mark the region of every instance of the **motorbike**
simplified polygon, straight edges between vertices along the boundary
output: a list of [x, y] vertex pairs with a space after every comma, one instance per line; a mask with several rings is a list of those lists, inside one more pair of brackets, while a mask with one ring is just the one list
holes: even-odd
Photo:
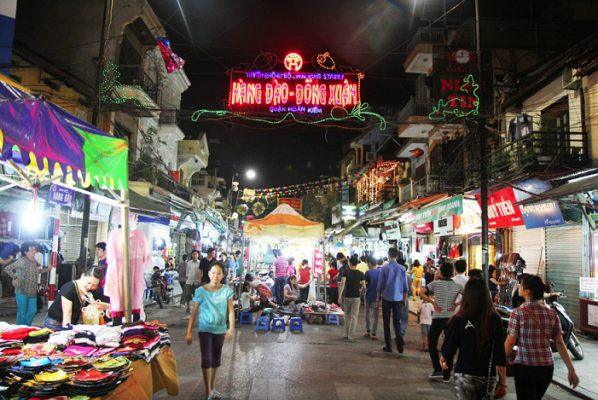
[[[584, 356], [584, 353], [574, 328], [574, 323], [567, 314], [565, 309], [558, 301], [557, 299], [567, 297], [560, 293], [550, 293], [550, 296], [545, 298], [547, 306], [555, 310], [561, 323], [561, 325], [563, 332], [563, 339], [568, 349], [573, 355], [576, 360], [583, 360]], [[501, 305], [496, 305], [495, 307], [501, 318], [504, 330], [507, 331], [510, 317], [512, 312], [512, 308]], [[551, 341], [551, 348], [554, 354], [558, 351], [555, 343]]]
[[158, 304], [161, 309], [163, 309], [165, 304], [169, 304], [173, 296], [173, 288], [169, 287], [166, 278], [164, 274], [164, 270], [157, 270], [152, 274], [151, 281], [151, 287], [153, 290], [153, 298]]

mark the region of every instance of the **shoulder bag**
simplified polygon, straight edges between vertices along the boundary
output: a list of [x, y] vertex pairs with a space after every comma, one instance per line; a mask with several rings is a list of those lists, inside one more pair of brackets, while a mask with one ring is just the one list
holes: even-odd
[[493, 341], [492, 346], [491, 355], [490, 359], [489, 366], [487, 381], [487, 387], [486, 392], [482, 398], [482, 400], [496, 400], [496, 398], [494, 394], [490, 393], [491, 389], [491, 380], [492, 378], [491, 371], [493, 359], [493, 354], [495, 345], [495, 341]]

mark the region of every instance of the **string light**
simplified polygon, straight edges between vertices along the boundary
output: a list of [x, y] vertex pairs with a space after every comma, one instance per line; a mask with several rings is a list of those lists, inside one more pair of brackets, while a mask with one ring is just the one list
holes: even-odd
[[[105, 103], [123, 104], [130, 100], [136, 107], [147, 107], [155, 104], [149, 95], [139, 86], [125, 85], [120, 82], [121, 74], [118, 65], [113, 62], [108, 61], [105, 68], [102, 72], [103, 79], [100, 88], [100, 95], [101, 101]], [[140, 97], [144, 102], [139, 101]], [[129, 95], [129, 93], [133, 93], [135, 95]]]
[[[319, 66], [325, 69], [331, 70], [335, 70], [336, 66], [335, 62], [328, 52], [323, 53], [325, 54], [318, 54], [316, 59]], [[325, 63], [328, 59], [332, 62], [332, 66], [330, 67], [326, 66]]]
[[[237, 117], [251, 121], [268, 123], [269, 124], [280, 124], [286, 121], [299, 123], [309, 125], [316, 125], [331, 121], [339, 122], [354, 118], [362, 122], [366, 120], [366, 116], [374, 117], [379, 119], [379, 127], [381, 131], [385, 130], [387, 125], [386, 120], [379, 114], [365, 110], [370, 107], [367, 102], [362, 104], [356, 104], [350, 112], [345, 108], [338, 106], [333, 107], [330, 112], [330, 117], [322, 118], [313, 121], [305, 119], [291, 112], [286, 113], [283, 117], [278, 120], [273, 120], [245, 115], [241, 113], [225, 110], [204, 110], [206, 109], [197, 110], [192, 114], [191, 118], [193, 122], [197, 122], [202, 116], [211, 114], [220, 117]], [[340, 111], [344, 112], [343, 116], [335, 117], [334, 114]]]
[[[473, 75], [470, 75], [464, 79], [459, 91], [473, 95], [473, 97], [464, 96], [445, 99], [440, 99], [437, 106], [433, 108], [432, 112], [429, 115], [429, 119], [434, 120], [441, 120], [446, 119], [448, 114], [452, 114], [457, 117], [462, 118], [470, 115], [479, 116], [479, 108], [480, 104], [479, 97], [477, 93], [480, 85], [475, 83]], [[455, 105], [449, 107], [449, 104], [457, 102], [461, 104], [461, 108], [470, 109], [468, 112], [464, 112]]]

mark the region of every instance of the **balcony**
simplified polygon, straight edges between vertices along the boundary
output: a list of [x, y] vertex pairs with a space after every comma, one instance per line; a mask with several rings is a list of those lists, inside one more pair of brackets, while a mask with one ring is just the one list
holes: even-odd
[[177, 110], [164, 110], [160, 112], [159, 124], [162, 125], [179, 125], [179, 111]]
[[434, 99], [412, 97], [409, 101], [399, 113], [398, 118], [400, 125], [398, 132], [401, 138], [412, 138], [427, 139], [434, 126], [430, 121], [428, 117], [436, 103]]
[[528, 173], [535, 173], [549, 179], [565, 172], [569, 172], [573, 169], [585, 168], [591, 166], [591, 160], [588, 153], [587, 134], [582, 132], [569, 132], [537, 131], [532, 134], [512, 142], [490, 153], [489, 157], [488, 170], [494, 180], [507, 180]]
[[405, 70], [408, 73], [426, 74], [429, 71], [433, 64], [433, 46], [445, 44], [445, 32], [443, 28], [420, 28], [411, 41], [407, 49], [409, 55], [404, 64]]
[[411, 97], [409, 101], [403, 108], [399, 113], [398, 117], [398, 121], [401, 123], [412, 122], [409, 117], [417, 116], [421, 116], [427, 119], [433, 108], [436, 103], [433, 99], [427, 98], [423, 98]]

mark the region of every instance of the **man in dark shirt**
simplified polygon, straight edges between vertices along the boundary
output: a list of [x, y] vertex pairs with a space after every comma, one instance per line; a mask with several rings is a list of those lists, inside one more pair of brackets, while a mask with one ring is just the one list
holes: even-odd
[[207, 252], [207, 256], [200, 261], [200, 265], [199, 267], [202, 272], [201, 282], [201, 286], [206, 285], [204, 284], [210, 283], [209, 272], [212, 262], [213, 264], [215, 249], [213, 248], [209, 248]]

